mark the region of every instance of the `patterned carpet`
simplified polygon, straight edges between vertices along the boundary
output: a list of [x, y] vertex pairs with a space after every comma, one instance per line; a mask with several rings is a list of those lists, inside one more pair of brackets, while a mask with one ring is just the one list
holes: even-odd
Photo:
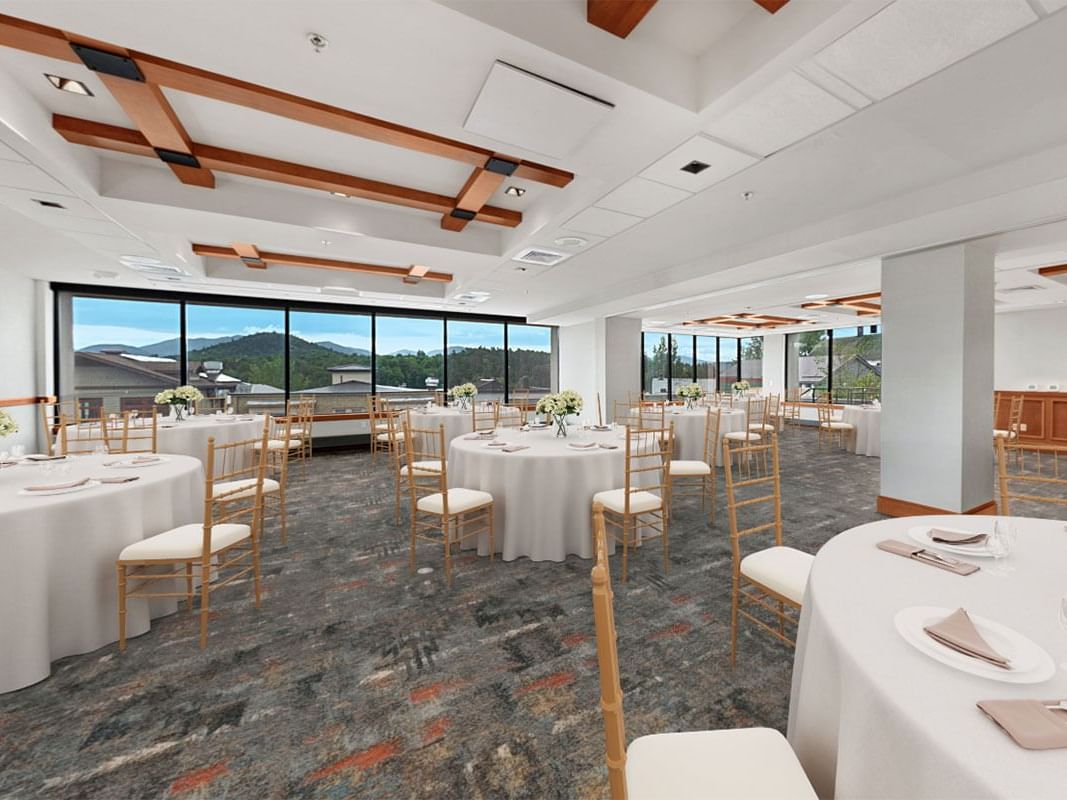
[[[56, 662], [50, 680], [0, 698], [0, 797], [9, 798], [537, 798], [606, 798], [588, 562], [573, 557], [564, 563], [500, 562], [463, 554], [452, 591], [445, 589], [440, 548], [420, 547], [418, 565], [437, 568], [430, 575], [407, 575], [406, 527], [394, 528], [392, 486], [384, 466], [372, 468], [367, 453], [318, 454], [308, 470], [295, 469], [291, 480], [289, 546], [281, 549], [275, 532], [267, 530], [264, 608], [253, 609], [248, 585], [235, 585], [217, 596], [207, 652], [197, 650], [195, 615], [181, 613], [159, 620], [121, 656], [114, 645]], [[673, 730], [765, 725], [785, 729], [792, 653], [768, 636], [743, 627], [737, 669], [729, 668], [729, 548], [723, 513], [709, 528], [696, 500], [681, 502], [672, 521], [672, 571], [662, 574], [658, 547], [632, 558], [630, 584], [616, 587], [616, 608], [628, 737]], [[813, 432], [795, 429], [782, 437], [783, 505], [787, 543], [811, 552], [839, 531], [875, 519], [879, 460], [817, 449]]]

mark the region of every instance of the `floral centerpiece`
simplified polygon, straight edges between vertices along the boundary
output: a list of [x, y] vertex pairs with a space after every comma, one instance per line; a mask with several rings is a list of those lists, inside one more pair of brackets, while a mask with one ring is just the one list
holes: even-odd
[[571, 414], [576, 414], [581, 412], [584, 402], [580, 394], [573, 390], [565, 390], [558, 393], [545, 395], [538, 400], [535, 410], [538, 414], [551, 416], [556, 424], [556, 436], [567, 437], [566, 422], [566, 417]]
[[449, 391], [449, 395], [459, 402], [460, 406], [464, 409], [469, 409], [472, 398], [478, 395], [478, 388], [472, 383], [469, 382], [452, 387]]
[[19, 428], [12, 416], [6, 411], [0, 410], [0, 438], [5, 438], [18, 432]]
[[678, 389], [678, 395], [683, 398], [687, 409], [692, 409], [694, 406], [694, 402], [703, 396], [704, 392], [701, 386], [695, 382], [690, 384], [685, 385]]
[[203, 399], [202, 393], [193, 386], [184, 385], [173, 389], [164, 390], [156, 394], [154, 400], [157, 405], [169, 405], [172, 413], [178, 422], [182, 420], [189, 405]]
[[746, 380], [740, 380], [732, 383], [732, 388], [736, 395], [740, 395], [750, 390], [750, 383]]

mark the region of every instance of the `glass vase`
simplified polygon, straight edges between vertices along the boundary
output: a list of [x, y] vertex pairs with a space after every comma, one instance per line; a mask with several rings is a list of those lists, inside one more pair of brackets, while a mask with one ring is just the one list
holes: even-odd
[[186, 409], [184, 405], [176, 404], [171, 405], [172, 416], [176, 422], [182, 422], [185, 418]]
[[692, 411], [695, 406], [695, 398], [690, 396], [684, 398], [685, 402], [685, 409], [688, 411]]
[[556, 427], [555, 435], [558, 437], [567, 437], [567, 432], [566, 415], [556, 415], [554, 419]]

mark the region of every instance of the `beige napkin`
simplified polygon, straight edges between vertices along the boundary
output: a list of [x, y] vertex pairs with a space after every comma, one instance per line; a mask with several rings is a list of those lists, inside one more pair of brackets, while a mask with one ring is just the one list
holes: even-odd
[[597, 445], [601, 448], [610, 450], [617, 449], [620, 446], [616, 445], [602, 442]]
[[1010, 669], [1010, 660], [999, 654], [980, 634], [964, 609], [960, 608], [941, 621], [925, 627], [924, 632], [939, 643], [956, 651], [1005, 669]]
[[108, 477], [98, 477], [93, 479], [102, 484], [122, 484], [139, 480], [139, 476], [110, 476]]
[[896, 540], [885, 540], [876, 544], [879, 549], [917, 561], [960, 575], [969, 575], [981, 570], [977, 565], [972, 564], [936, 554], [924, 549], [920, 546]]
[[1049, 709], [1045, 705], [1056, 705], [1058, 700], [1045, 701], [1016, 699], [1017, 700], [989, 700], [977, 702], [977, 706], [1008, 733], [1015, 742], [1023, 748], [1037, 750], [1067, 748], [1067, 712]]
[[567, 445], [574, 449], [589, 449], [597, 447], [596, 443], [592, 442], [582, 443], [584, 442], [571, 442]]
[[512, 453], [527, 449], [529, 449], [527, 445], [509, 445], [501, 448], [502, 452]]
[[57, 484], [44, 485], [40, 485], [25, 487], [25, 491], [31, 492], [52, 491], [73, 488], [87, 484], [90, 479], [85, 478], [80, 480]]
[[934, 528], [929, 531], [930, 539], [934, 542], [955, 545], [960, 545], [981, 544], [985, 542], [989, 534], [979, 533], [967, 533], [954, 531], [950, 531]]

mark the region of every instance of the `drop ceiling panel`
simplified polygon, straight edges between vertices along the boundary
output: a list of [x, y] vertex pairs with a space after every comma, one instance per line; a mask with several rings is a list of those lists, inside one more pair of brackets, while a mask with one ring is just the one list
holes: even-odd
[[567, 228], [582, 234], [589, 234], [608, 237], [615, 235], [642, 221], [639, 217], [595, 207], [591, 207], [581, 212], [567, 222]]
[[2, 142], [0, 142], [0, 161], [14, 161], [28, 163], [27, 159], [23, 158], [19, 153]]
[[[46, 192], [37, 192], [0, 186], [0, 203], [20, 213], [40, 220], [50, 225], [54, 225], [57, 218], [78, 217], [88, 219], [102, 220], [106, 219], [95, 207], [76, 197]], [[61, 204], [64, 209], [50, 209], [41, 206], [33, 200], [43, 200]]]
[[583, 143], [613, 107], [609, 104], [499, 61], [494, 63], [464, 125], [465, 129], [503, 143], [555, 158], [565, 158]]
[[795, 72], [788, 72], [721, 118], [712, 123], [704, 130], [716, 138], [745, 150], [766, 156], [831, 125], [852, 114], [854, 108]]
[[[695, 136], [639, 174], [642, 177], [695, 193], [707, 188], [733, 175], [758, 161], [756, 157], [739, 151], [704, 136]], [[708, 168], [697, 174], [686, 173], [681, 168], [692, 161], [698, 161], [709, 164]]]
[[899, 0], [823, 49], [815, 59], [818, 64], [872, 98], [882, 99], [937, 72], [1035, 21], [1038, 17], [1025, 0]]
[[634, 177], [598, 201], [596, 207], [642, 217], [650, 217], [683, 200], [690, 196], [688, 192], [671, 186], [642, 178]]
[[1043, 8], [1046, 12], [1051, 13], [1067, 6], [1067, 0], [1036, 0], [1039, 6]]
[[46, 173], [30, 163], [11, 161], [2, 161], [0, 165], [0, 186], [69, 195], [69, 190]]

